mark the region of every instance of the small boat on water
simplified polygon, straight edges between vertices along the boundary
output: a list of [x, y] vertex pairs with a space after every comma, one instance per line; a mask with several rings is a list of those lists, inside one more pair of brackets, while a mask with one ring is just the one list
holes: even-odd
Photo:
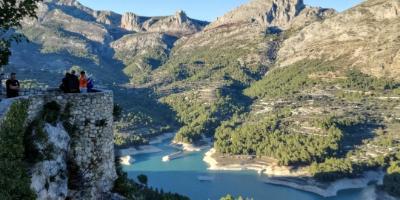
[[214, 179], [214, 177], [212, 176], [204, 175], [200, 175], [202, 176], [198, 176], [198, 180], [201, 181], [213, 181]]
[[167, 155], [163, 157], [162, 156], [162, 161], [164, 162], [168, 162], [168, 161], [182, 157], [184, 155], [183, 152], [184, 151], [180, 151], [173, 153], [169, 155]]
[[132, 164], [135, 160], [130, 156], [129, 155], [127, 156], [120, 157], [120, 162], [122, 165], [126, 165], [128, 166]]

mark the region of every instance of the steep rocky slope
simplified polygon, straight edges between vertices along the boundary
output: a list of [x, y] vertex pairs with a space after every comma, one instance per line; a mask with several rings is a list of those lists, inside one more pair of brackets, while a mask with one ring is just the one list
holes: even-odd
[[139, 16], [133, 13], [126, 13], [122, 16], [121, 23], [121, 27], [125, 29], [137, 32], [163, 32], [171, 34], [176, 36], [189, 35], [197, 32], [203, 29], [204, 26], [208, 24], [208, 22], [206, 22], [189, 18], [184, 11], [179, 10], [173, 16], [159, 17], [145, 17]]
[[371, 75], [380, 77], [387, 76], [398, 79], [400, 71], [400, 34], [398, 30], [400, 30], [400, 2], [396, 0], [375, 0], [365, 2], [360, 5], [321, 22], [312, 24], [297, 33], [293, 34], [290, 38], [283, 43], [279, 53], [279, 61], [280, 66], [286, 66], [304, 59], [319, 59], [323, 58], [327, 61], [332, 61], [339, 62], [343, 67], [360, 69], [363, 72]]
[[[153, 85], [157, 86], [161, 94], [168, 95], [172, 93], [179, 93], [165, 99], [178, 113], [185, 112], [185, 107], [202, 107], [199, 111], [195, 109], [191, 112], [198, 112], [197, 117], [180, 116], [184, 126], [178, 134], [178, 138], [190, 141], [192, 140], [181, 135], [198, 135], [205, 131], [211, 136], [217, 124], [233, 115], [236, 111], [224, 112], [222, 107], [231, 104], [239, 106], [244, 97], [240, 97], [241, 89], [262, 78], [269, 69], [273, 68], [282, 42], [286, 39], [285, 30], [290, 29], [298, 30], [314, 21], [320, 21], [335, 14], [334, 10], [308, 7], [304, 5], [303, 1], [267, 1], [254, 0], [226, 14], [210, 24], [203, 30], [189, 37], [183, 37], [177, 41], [167, 62], [152, 73], [146, 86]], [[210, 121], [204, 120], [203, 112], [210, 112], [212, 117], [219, 119]], [[232, 99], [227, 103], [222, 103], [225, 98]], [[175, 96], [183, 96], [182, 100]], [[205, 103], [209, 106], [199, 106]], [[239, 108], [238, 112], [244, 110]], [[208, 125], [210, 129], [204, 128]], [[198, 128], [193, 130], [194, 126]]]
[[[308, 7], [304, 4], [303, 0], [253, 0], [247, 4], [243, 5], [219, 18], [208, 27], [213, 28], [220, 26], [229, 24], [252, 23], [256, 23], [264, 27], [276, 27], [280, 29], [286, 29], [291, 28], [296, 22], [298, 26], [304, 26], [305, 22], [312, 22], [316, 18], [322, 19], [327, 16], [332, 15], [335, 11], [331, 9], [325, 9]], [[301, 21], [301, 23], [296, 21]]]
[[[282, 30], [289, 29], [297, 29], [305, 26], [314, 21], [320, 21], [327, 17], [334, 15], [334, 11], [329, 9], [315, 8], [305, 6], [303, 1], [295, 1], [293, 0], [287, 1], [254, 0], [226, 14], [210, 24], [203, 30], [189, 37], [185, 37], [178, 40], [172, 52], [171, 57], [166, 64], [154, 73], [153, 80], [157, 83], [165, 84], [173, 80], [186, 79], [197, 79], [201, 82], [203, 78], [213, 77], [220, 80], [224, 77], [224, 73], [236, 80], [247, 83], [257, 79], [264, 74], [267, 70], [275, 61], [280, 44], [285, 38], [280, 34]], [[217, 72], [211, 75], [206, 75], [211, 71]], [[177, 74], [183, 74], [186, 76], [176, 77]]]

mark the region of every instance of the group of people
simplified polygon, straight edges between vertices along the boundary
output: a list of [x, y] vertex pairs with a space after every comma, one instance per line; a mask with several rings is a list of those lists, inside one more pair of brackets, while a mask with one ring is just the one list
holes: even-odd
[[67, 72], [62, 80], [62, 82], [60, 86], [60, 89], [65, 93], [81, 93], [94, 92], [93, 88], [94, 86], [93, 81], [92, 79], [87, 77], [85, 71], [81, 71], [79, 77], [77, 76], [75, 71], [73, 69], [71, 72]]
[[[67, 72], [62, 80], [62, 82], [60, 86], [60, 89], [65, 93], [81, 93], [94, 92], [94, 84], [92, 79], [87, 77], [85, 71], [81, 71], [79, 78], [78, 76], [77, 76], [75, 71], [73, 70], [72, 69], [71, 73]], [[9, 79], [7, 79], [6, 84], [6, 97], [9, 98], [19, 97], [20, 88], [20, 84], [16, 77], [16, 73], [12, 72]], [[0, 95], [2, 95], [2, 80], [4, 79], [4, 75], [2, 72], [0, 75]]]
[[[10, 74], [10, 78], [6, 80], [6, 97], [9, 98], [13, 98], [19, 96], [20, 84], [18, 80], [16, 78], [16, 72], [15, 74], [14, 72]], [[4, 73], [0, 74], [0, 86], [2, 90], [2, 81], [4, 78]], [[1, 95], [1, 91], [0, 89], [0, 93]]]

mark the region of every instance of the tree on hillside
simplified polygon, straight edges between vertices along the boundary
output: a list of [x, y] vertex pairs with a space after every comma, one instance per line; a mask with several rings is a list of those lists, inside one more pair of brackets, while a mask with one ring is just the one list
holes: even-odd
[[384, 178], [383, 185], [385, 191], [394, 196], [399, 197], [400, 197], [400, 162], [398, 161], [396, 162], [392, 162], [390, 167], [387, 169], [387, 173]]
[[43, 0], [2, 0], [0, 3], [0, 67], [8, 64], [9, 58], [11, 54], [11, 44], [14, 42], [18, 43], [26, 39], [23, 34], [18, 33], [13, 29], [21, 27], [21, 20], [26, 17], [35, 18], [36, 16], [37, 3]]
[[141, 174], [137, 176], [138, 181], [143, 185], [147, 185], [148, 181], [148, 179], [146, 175]]

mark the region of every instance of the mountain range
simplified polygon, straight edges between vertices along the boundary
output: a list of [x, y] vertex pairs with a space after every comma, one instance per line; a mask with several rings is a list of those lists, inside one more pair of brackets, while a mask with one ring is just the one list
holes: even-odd
[[81, 5], [77, 0], [47, 0], [39, 5], [38, 19], [25, 20], [21, 30], [31, 42], [14, 47], [8, 71], [15, 70], [24, 78], [34, 79], [39, 82], [56, 86], [65, 70], [72, 68], [86, 70], [96, 79], [96, 83], [114, 89], [116, 100], [131, 114], [129, 120], [125, 120], [124, 136], [157, 134], [169, 130], [178, 130], [175, 142], [196, 143], [207, 137], [214, 138], [216, 151], [224, 155], [249, 155], [273, 157], [281, 165], [314, 165], [310, 173], [324, 177], [339, 177], [350, 173], [337, 170], [335, 176], [324, 176], [325, 170], [330, 168], [336, 159], [362, 168], [388, 165], [387, 159], [394, 159], [400, 137], [398, 133], [400, 114], [399, 100], [400, 90], [400, 0], [368, 0], [343, 12], [304, 5], [303, 0], [253, 0], [229, 12], [210, 23], [190, 18], [181, 10], [170, 16], [146, 17], [131, 13], [119, 14], [109, 11], [96, 11]]

